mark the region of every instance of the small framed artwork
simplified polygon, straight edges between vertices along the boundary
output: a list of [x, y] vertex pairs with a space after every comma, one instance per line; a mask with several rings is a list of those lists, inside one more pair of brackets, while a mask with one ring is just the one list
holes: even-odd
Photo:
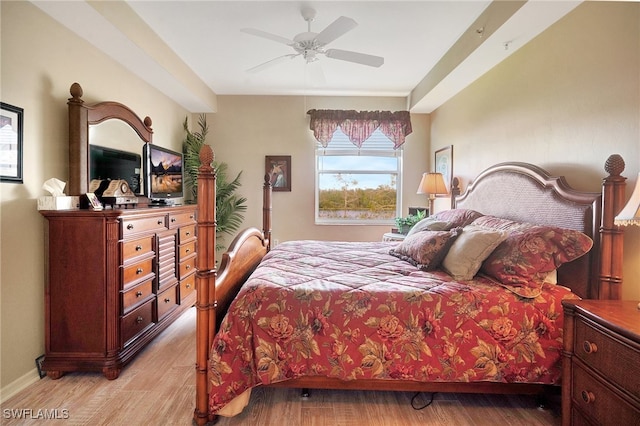
[[291, 156], [265, 156], [265, 174], [269, 176], [273, 191], [291, 191]]
[[86, 193], [86, 195], [88, 200], [89, 208], [93, 210], [100, 210], [104, 209], [102, 204], [99, 200], [95, 193]]
[[[435, 153], [434, 171], [442, 174], [449, 193], [450, 193], [452, 187], [453, 171], [453, 145], [448, 146], [435, 151]], [[450, 195], [440, 195], [440, 197], [447, 197]]]
[[23, 109], [15, 106], [0, 102], [0, 181], [18, 183], [23, 183]]

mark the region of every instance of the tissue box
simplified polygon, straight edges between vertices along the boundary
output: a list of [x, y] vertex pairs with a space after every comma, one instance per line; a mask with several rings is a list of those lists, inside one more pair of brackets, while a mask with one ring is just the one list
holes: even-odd
[[79, 196], [40, 196], [37, 201], [37, 210], [60, 210], [79, 209]]

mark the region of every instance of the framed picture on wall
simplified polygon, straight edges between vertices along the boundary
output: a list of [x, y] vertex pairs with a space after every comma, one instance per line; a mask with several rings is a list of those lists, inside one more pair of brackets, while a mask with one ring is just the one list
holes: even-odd
[[23, 109], [0, 101], [0, 181], [18, 183], [23, 183]]
[[[450, 193], [452, 187], [453, 171], [453, 145], [448, 146], [435, 151], [434, 171], [442, 174], [447, 187], [447, 191]], [[440, 197], [447, 197], [450, 195], [440, 195]]]
[[265, 174], [269, 176], [273, 191], [291, 191], [291, 156], [265, 156]]

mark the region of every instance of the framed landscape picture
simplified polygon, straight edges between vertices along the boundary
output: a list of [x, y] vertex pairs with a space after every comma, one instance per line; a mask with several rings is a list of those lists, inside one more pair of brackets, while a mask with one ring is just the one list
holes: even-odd
[[[452, 187], [453, 171], [453, 145], [448, 146], [435, 151], [434, 171], [442, 174], [449, 193], [450, 193]], [[444, 196], [450, 196], [448, 195], [441, 195]]]

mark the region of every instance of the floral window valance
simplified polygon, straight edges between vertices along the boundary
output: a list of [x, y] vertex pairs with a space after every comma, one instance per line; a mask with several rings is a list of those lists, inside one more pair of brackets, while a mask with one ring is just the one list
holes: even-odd
[[403, 144], [406, 136], [412, 132], [410, 113], [406, 111], [391, 112], [387, 111], [368, 111], [340, 110], [320, 110], [312, 109], [307, 112], [311, 116], [310, 127], [319, 143], [326, 149], [334, 133], [338, 127], [348, 136], [351, 142], [360, 148], [364, 142], [377, 128], [393, 142], [395, 150]]

